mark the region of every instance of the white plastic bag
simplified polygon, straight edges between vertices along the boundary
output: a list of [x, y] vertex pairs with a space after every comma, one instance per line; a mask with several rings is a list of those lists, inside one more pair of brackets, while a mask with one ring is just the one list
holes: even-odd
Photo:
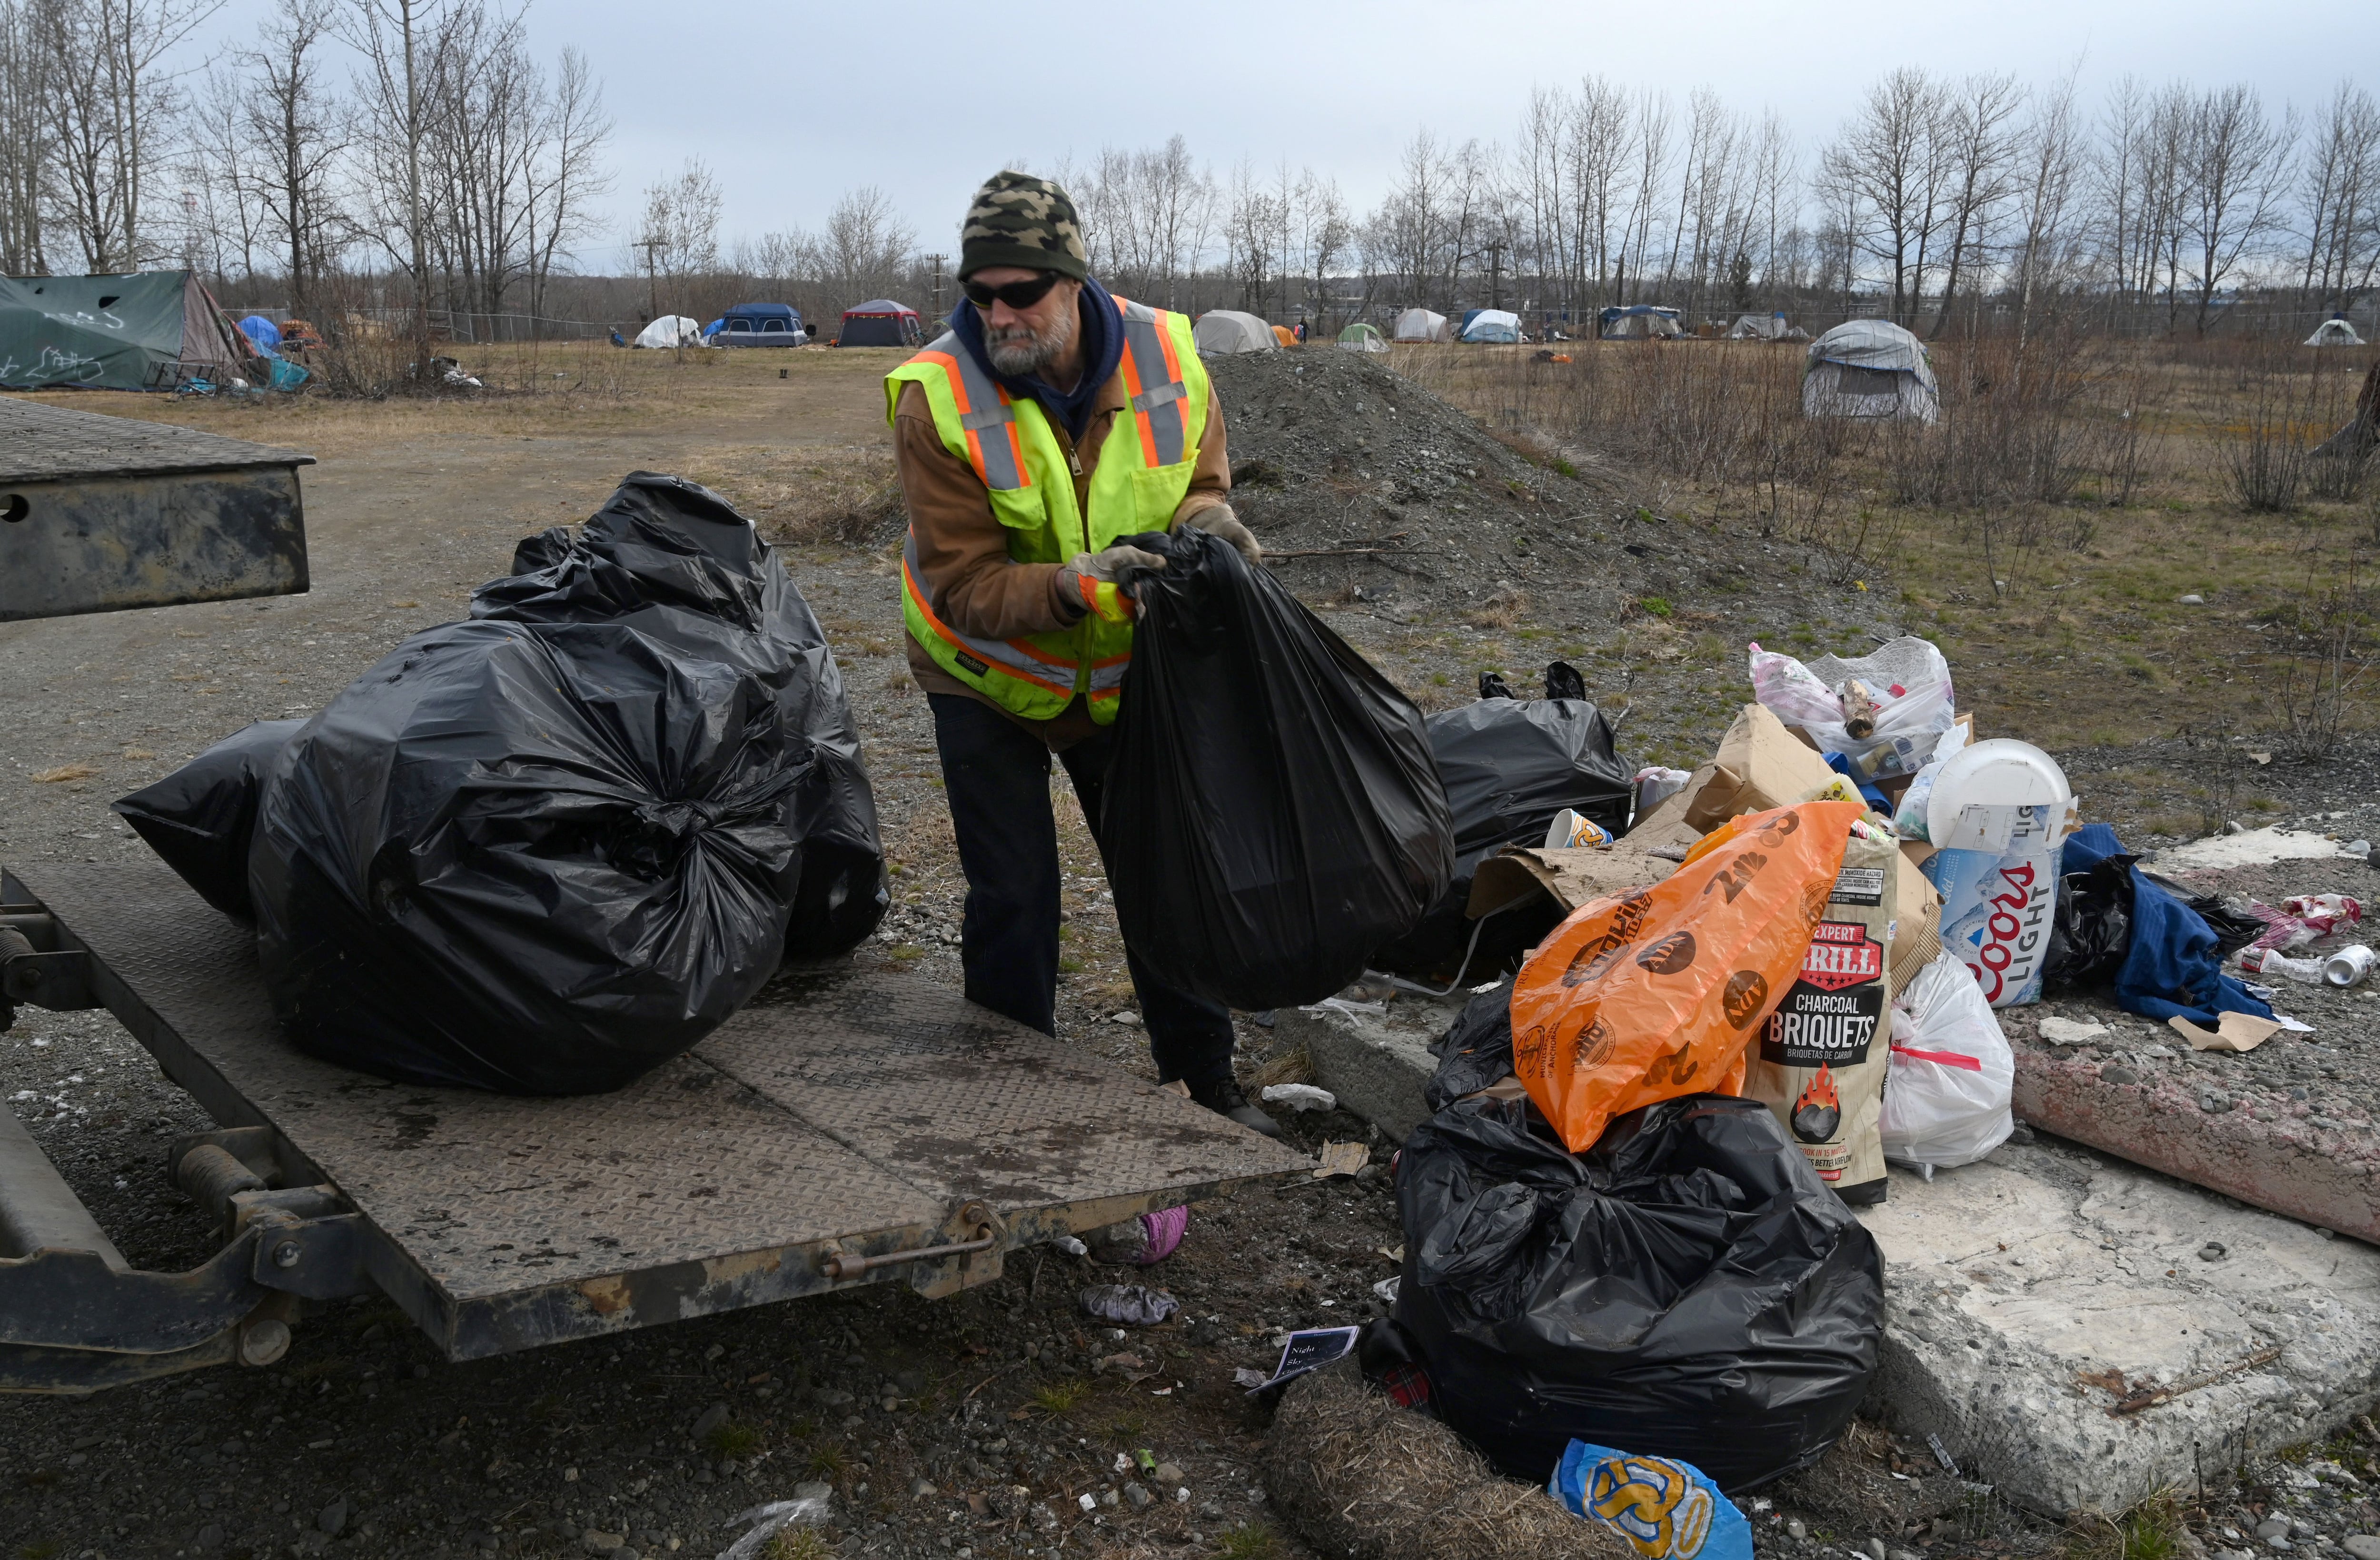
[[1973, 978], [1957, 959], [1945, 957], [1925, 966], [1894, 999], [1889, 1065], [1880, 1119], [1884, 1152], [1888, 1161], [1916, 1168], [1929, 1179], [1934, 1170], [1972, 1164], [1998, 1147], [2012, 1132], [2013, 1053]]
[[[1859, 659], [1821, 656], [1806, 665], [1792, 657], [1750, 645], [1750, 672], [1756, 700], [1789, 725], [1803, 727], [1824, 752], [1843, 752], [1866, 780], [1914, 773], [1932, 755], [1937, 737], [1955, 719], [1955, 698], [1948, 663], [1932, 641], [1906, 635]], [[1853, 679], [1863, 685], [1876, 704], [1875, 730], [1865, 738], [1852, 738], [1845, 728], [1840, 692]]]

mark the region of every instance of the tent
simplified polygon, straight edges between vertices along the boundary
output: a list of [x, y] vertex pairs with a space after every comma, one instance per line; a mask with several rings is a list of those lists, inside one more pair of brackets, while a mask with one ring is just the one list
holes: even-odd
[[237, 322], [237, 328], [250, 341], [261, 355], [269, 359], [277, 358], [283, 335], [278, 326], [268, 318], [260, 314], [251, 314]]
[[1887, 321], [1857, 318], [1833, 327], [1812, 343], [1803, 385], [1803, 408], [1805, 416], [1937, 421], [1939, 414], [1938, 388], [1925, 346], [1911, 332]]
[[252, 344], [233, 326], [192, 273], [180, 270], [112, 274], [0, 278], [0, 386], [15, 388], [80, 387], [132, 390], [174, 388], [178, 366], [214, 377], [261, 373], [248, 367], [260, 357]]
[[1367, 323], [1357, 322], [1349, 325], [1339, 334], [1337, 346], [1345, 350], [1368, 353], [1382, 353], [1388, 351], [1388, 346], [1377, 327]]
[[711, 335], [713, 345], [723, 347], [795, 347], [807, 343], [799, 312], [791, 306], [780, 303], [742, 303], [726, 310]]
[[2332, 318], [2324, 321], [2302, 345], [2309, 347], [2361, 346], [2365, 344], [2343, 314], [2335, 314]]
[[878, 299], [865, 302], [844, 312], [837, 347], [884, 346], [898, 347], [921, 345], [924, 338], [917, 311], [892, 299]]
[[1784, 340], [1789, 327], [1785, 314], [1780, 311], [1767, 316], [1742, 314], [1724, 335], [1727, 340]]
[[1409, 308], [1398, 316], [1393, 328], [1393, 339], [1399, 342], [1445, 343], [1453, 341], [1453, 334], [1445, 316], [1421, 308]]
[[666, 348], [702, 345], [701, 324], [688, 316], [667, 315], [657, 318], [642, 329], [633, 345], [641, 348]]
[[1198, 317], [1194, 331], [1195, 345], [1201, 355], [1224, 355], [1277, 349], [1280, 344], [1269, 324], [1254, 313], [1217, 309]]
[[1483, 310], [1475, 311], [1463, 331], [1462, 341], [1474, 344], [1513, 344], [1521, 339], [1518, 314], [1500, 310]]
[[1659, 306], [1635, 305], [1606, 308], [1598, 314], [1598, 335], [1605, 339], [1645, 339], [1677, 337], [1683, 335], [1679, 310]]
[[1299, 345], [1296, 335], [1291, 327], [1275, 324], [1269, 327], [1278, 344], [1281, 347], [1294, 347]]

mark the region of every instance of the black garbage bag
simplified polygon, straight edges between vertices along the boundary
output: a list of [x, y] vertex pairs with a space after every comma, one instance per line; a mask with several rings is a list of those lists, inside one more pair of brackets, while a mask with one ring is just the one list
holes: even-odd
[[[1475, 924], [1465, 914], [1473, 878], [1480, 862], [1507, 845], [1541, 845], [1557, 812], [1572, 808], [1617, 836], [1629, 826], [1633, 777], [1617, 758], [1611, 727], [1595, 705], [1577, 696], [1519, 701], [1505, 694], [1427, 717], [1427, 730], [1451, 810], [1457, 857], [1450, 885], [1410, 933], [1375, 953], [1374, 968], [1417, 978], [1451, 981], [1460, 973], [1466, 984], [1507, 969], [1559, 923], [1564, 913], [1549, 896], [1533, 896]], [[1547, 686], [1584, 689], [1575, 670], [1558, 661], [1547, 668]]]
[[1693, 1463], [1732, 1495], [1750, 1491], [1817, 1460], [1849, 1423], [1875, 1370], [1884, 1310], [1880, 1257], [1872, 1237], [1815, 1174], [1762, 1103], [1701, 1094], [1657, 1103], [1617, 1118], [1589, 1153], [1569, 1154], [1527, 1099], [1463, 1099], [1437, 1112], [1402, 1147], [1396, 1187], [1407, 1248], [1394, 1318], [1427, 1365], [1434, 1410], [1511, 1477], [1544, 1481], [1572, 1438]]
[[210, 906], [243, 920], [253, 915], [248, 883], [248, 861], [259, 799], [266, 774], [285, 745], [306, 722], [296, 718], [255, 723], [219, 741], [166, 777], [112, 803], [112, 807]]
[[1132, 540], [1168, 557], [1169, 567], [1136, 579], [1137, 627], [1103, 807], [1101, 835], [1123, 938], [1163, 981], [1240, 1009], [1259, 1010], [1318, 1001], [1360, 976], [1373, 949], [1406, 932], [1446, 886], [1453, 858], [1447, 807], [1417, 710], [1263, 568], [1250, 569], [1232, 547], [1188, 526]]
[[[873, 852], [873, 815], [831, 659], [781, 565], [724, 502], [691, 482], [636, 473], [556, 562], [480, 591], [475, 620], [430, 629], [397, 647], [289, 739], [266, 786], [249, 867], [262, 967], [275, 1006], [297, 1044], [330, 1059], [400, 1079], [538, 1094], [613, 1089], [699, 1042], [776, 971], [810, 851], [803, 831], [820, 818], [857, 828]], [[821, 906], [820, 925], [840, 935], [876, 914], [868, 895]]]
[[653, 473], [635, 471], [576, 536], [558, 527], [522, 541], [515, 555], [515, 577], [487, 584], [473, 595], [473, 618], [537, 624], [610, 623], [630, 628], [684, 655], [718, 660], [763, 679], [773, 691], [793, 762], [803, 771], [793, 795], [792, 828], [802, 846], [801, 876], [785, 941], [789, 957], [819, 957], [848, 950], [876, 927], [889, 903], [873, 799], [844, 688], [824, 632], [772, 549], [725, 499], [695, 482]]
[[2043, 980], [2069, 985], [2098, 984], [2112, 981], [2130, 952], [2134, 895], [2131, 870], [2138, 858], [2120, 854], [2105, 858], [2084, 871], [2065, 874], [2060, 878], [2049, 944], [2043, 968]]
[[1510, 1013], [1512, 982], [1504, 981], [1493, 991], [1472, 996], [1449, 1030], [1429, 1048], [1439, 1064], [1423, 1088], [1425, 1105], [1433, 1113], [1515, 1074]]

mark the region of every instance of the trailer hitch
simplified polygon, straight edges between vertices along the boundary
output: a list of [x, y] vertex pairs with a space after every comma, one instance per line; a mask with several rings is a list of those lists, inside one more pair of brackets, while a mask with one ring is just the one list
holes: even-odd
[[327, 1187], [273, 1188], [272, 1134], [263, 1127], [235, 1128], [181, 1140], [169, 1161], [177, 1183], [220, 1223], [227, 1240], [206, 1262], [184, 1274], [159, 1273], [132, 1268], [14, 1115], [0, 1109], [0, 1391], [76, 1394], [220, 1363], [271, 1364], [286, 1353], [300, 1302], [365, 1292], [360, 1222]]

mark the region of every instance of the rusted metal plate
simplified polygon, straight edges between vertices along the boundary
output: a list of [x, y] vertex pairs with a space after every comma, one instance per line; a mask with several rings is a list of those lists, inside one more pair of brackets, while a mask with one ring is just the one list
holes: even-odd
[[298, 592], [310, 585], [298, 467], [312, 460], [299, 452], [155, 423], [0, 399], [0, 621]]
[[[824, 1271], [835, 1251], [882, 1252], [950, 1243], [958, 1202], [979, 1198], [1002, 1216], [1002, 1249], [1174, 1202], [1247, 1177], [1302, 1171], [1303, 1156], [906, 976], [819, 976], [792, 1003], [747, 1010], [697, 1050], [611, 1095], [528, 1099], [393, 1084], [309, 1057], [282, 1041], [261, 982], [249, 930], [211, 909], [162, 864], [27, 867], [13, 875], [56, 920], [61, 945], [89, 951], [92, 990], [220, 1123], [271, 1127], [285, 1164], [337, 1188], [366, 1220], [369, 1271], [453, 1357], [468, 1358], [844, 1287]], [[999, 1250], [983, 1260], [901, 1264], [855, 1282], [908, 1282], [935, 1293], [997, 1274]]]

